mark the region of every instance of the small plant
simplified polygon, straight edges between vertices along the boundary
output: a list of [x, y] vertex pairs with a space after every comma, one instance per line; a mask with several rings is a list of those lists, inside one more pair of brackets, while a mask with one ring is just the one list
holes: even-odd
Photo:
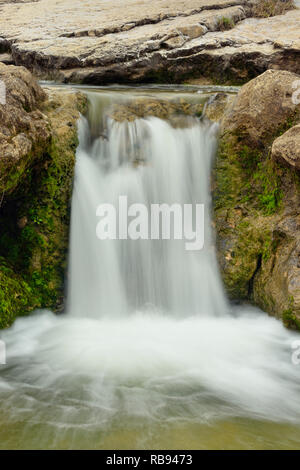
[[272, 250], [272, 240], [270, 236], [267, 236], [264, 242], [262, 254], [262, 260], [266, 262], [270, 258]]
[[231, 18], [223, 17], [218, 20], [218, 30], [222, 31], [232, 29], [235, 25], [234, 21]]

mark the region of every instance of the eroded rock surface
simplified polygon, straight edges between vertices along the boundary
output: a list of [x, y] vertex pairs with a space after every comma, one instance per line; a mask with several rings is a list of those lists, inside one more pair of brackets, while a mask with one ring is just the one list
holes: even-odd
[[53, 77], [68, 81], [78, 81], [88, 83], [103, 83], [113, 81], [161, 81], [171, 79], [178, 81], [190, 76], [214, 76], [221, 80], [246, 80], [253, 77], [269, 68], [280, 68], [300, 73], [299, 48], [299, 33], [300, 9], [273, 18], [259, 19], [251, 18], [253, 1], [247, 0], [149, 0], [112, 0], [108, 2], [104, 0], [73, 1], [69, 0], [42, 0], [35, 2], [12, 3], [3, 1], [0, 5], [1, 16], [0, 31], [0, 49], [9, 49], [16, 64], [22, 64], [46, 77]]

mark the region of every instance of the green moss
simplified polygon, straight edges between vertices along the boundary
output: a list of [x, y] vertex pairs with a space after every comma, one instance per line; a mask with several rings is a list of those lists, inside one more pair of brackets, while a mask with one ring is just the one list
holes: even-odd
[[53, 134], [52, 138], [42, 155], [35, 159], [29, 167], [22, 172], [21, 183], [6, 200], [1, 208], [0, 217], [1, 230], [0, 237], [0, 328], [4, 328], [12, 324], [16, 317], [27, 314], [36, 308], [45, 308], [58, 309], [62, 303], [64, 291], [64, 277], [66, 265], [70, 211], [70, 201], [75, 160], [75, 151], [78, 143], [76, 126], [68, 127], [58, 135]]
[[252, 149], [246, 145], [240, 145], [235, 137], [226, 137], [221, 140], [218, 154], [216, 171], [217, 187], [215, 195], [215, 206], [217, 210], [220, 207], [231, 207], [235, 205], [248, 203], [256, 209], [266, 215], [272, 214], [280, 209], [282, 198], [282, 193], [279, 176], [278, 165], [272, 161], [269, 155], [256, 149]]
[[280, 208], [282, 200], [283, 194], [280, 185], [276, 164], [268, 157], [267, 161], [262, 161], [257, 164], [256, 169], [253, 175], [253, 180], [259, 184], [260, 191], [258, 194], [258, 200], [260, 204], [261, 209], [265, 215], [270, 215], [276, 212]]
[[289, 308], [284, 311], [283, 310], [282, 317], [284, 325], [288, 328], [300, 330], [300, 321], [294, 313], [293, 310], [294, 299], [290, 298], [289, 304], [290, 302]]
[[235, 25], [235, 21], [234, 23], [233, 19], [229, 18], [223, 16], [222, 18], [218, 20], [218, 24], [217, 29], [222, 31], [232, 29]]
[[288, 309], [283, 312], [282, 317], [284, 325], [288, 328], [300, 330], [300, 321], [293, 312], [292, 309]]
[[271, 147], [274, 139], [283, 133], [299, 121], [299, 113], [295, 113], [284, 124], [271, 135], [264, 136], [263, 145], [250, 147], [247, 135], [226, 132], [221, 137], [214, 173], [215, 184], [214, 197], [214, 207], [219, 257], [221, 272], [225, 286], [230, 298], [235, 299], [252, 301], [267, 311], [277, 316], [283, 316], [286, 325], [290, 327], [298, 327], [300, 323], [292, 305], [283, 312], [279, 312], [274, 294], [268, 281], [276, 264], [276, 255], [279, 245], [287, 246], [288, 241], [280, 236], [276, 229], [287, 205], [296, 199], [297, 193], [300, 194], [300, 175], [292, 169], [271, 160]]
[[274, 247], [271, 236], [269, 234], [265, 239], [263, 244], [262, 253], [262, 260], [264, 261], [268, 261], [270, 258], [274, 250]]
[[0, 256], [0, 328], [5, 328], [11, 325], [11, 324], [17, 316], [24, 315], [30, 311], [35, 302], [34, 296], [30, 285], [19, 276], [10, 268], [7, 265], [4, 259]]
[[228, 293], [231, 298], [248, 300], [252, 298], [254, 278], [259, 269], [265, 265], [275, 252], [277, 245], [272, 236], [272, 218], [281, 212], [283, 207], [282, 168], [277, 163], [273, 162], [270, 156], [270, 147], [272, 140], [269, 140], [265, 148], [252, 148], [245, 144], [244, 136], [225, 133], [222, 137], [220, 143], [214, 171], [215, 177], [214, 206], [219, 248], [223, 258], [220, 260], [222, 276]]

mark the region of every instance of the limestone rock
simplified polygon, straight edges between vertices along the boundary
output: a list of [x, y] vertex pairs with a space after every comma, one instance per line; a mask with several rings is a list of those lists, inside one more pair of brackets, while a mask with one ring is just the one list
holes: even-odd
[[232, 108], [225, 117], [221, 127], [227, 131], [233, 132], [250, 145], [258, 147], [264, 146], [268, 138], [274, 134], [289, 118], [293, 118], [296, 113], [300, 112], [300, 105], [292, 98], [295, 91], [294, 84], [299, 82], [300, 76], [286, 71], [281, 71], [269, 70], [244, 85], [238, 94]]
[[22, 67], [6, 66], [0, 63], [0, 79], [5, 85], [5, 103], [0, 104], [0, 192], [8, 193], [14, 190], [26, 169], [33, 159], [39, 156], [50, 139], [50, 132], [47, 120], [38, 108], [46, 97], [46, 95], [28, 70]]
[[48, 0], [17, 2], [4, 1], [0, 3], [1, 14], [0, 35], [0, 52], [10, 52], [16, 64], [23, 65], [44, 77], [62, 80], [98, 84], [127, 81], [137, 82], [144, 81], [180, 81], [197, 76], [213, 77], [222, 80], [246, 81], [271, 68], [282, 69], [300, 73], [300, 53], [299, 32], [300, 10], [296, 10], [271, 18], [253, 18], [253, 0], [172, 0], [165, 2], [158, 0], [126, 0], [126, 14], [123, 0], [94, 0], [82, 1], [59, 0], [48, 6]]
[[292, 167], [300, 171], [300, 123], [287, 131], [281, 136], [276, 139], [273, 144], [272, 149], [272, 158], [280, 162], [286, 163]]

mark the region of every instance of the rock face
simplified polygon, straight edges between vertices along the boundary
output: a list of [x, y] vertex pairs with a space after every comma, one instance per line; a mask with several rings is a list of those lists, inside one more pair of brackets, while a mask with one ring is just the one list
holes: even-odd
[[286, 163], [295, 169], [300, 170], [300, 125], [296, 125], [290, 129], [285, 133], [274, 141], [272, 148], [272, 158], [277, 161]]
[[290, 118], [291, 118], [299, 107], [296, 100], [292, 98], [296, 90], [293, 85], [298, 83], [299, 76], [286, 71], [278, 71], [270, 70], [243, 86], [236, 99], [231, 111], [227, 113], [222, 124], [225, 130], [238, 134], [249, 145], [257, 147], [261, 147], [265, 145], [267, 139], [274, 134], [274, 130], [279, 129]]
[[85, 98], [80, 94], [49, 90], [47, 94], [43, 91], [29, 72], [19, 67], [0, 65], [0, 79], [6, 83], [6, 104], [0, 105], [1, 124], [0, 131], [0, 167], [1, 171], [0, 192], [0, 329], [9, 326], [18, 315], [23, 315], [35, 308], [57, 308], [62, 304], [63, 290], [63, 280], [68, 242], [69, 220], [69, 206], [77, 141], [77, 129], [76, 122], [79, 116], [79, 110], [84, 110]]
[[284, 155], [288, 158], [297, 138], [300, 119], [300, 106], [294, 98], [292, 84], [300, 78], [291, 73], [279, 71], [268, 71], [243, 86], [223, 120], [219, 152], [216, 163], [214, 201], [219, 263], [226, 288], [231, 298], [238, 300], [250, 300], [271, 314], [282, 318], [287, 325], [300, 328], [300, 188], [300, 175], [294, 166], [287, 167], [280, 164]]
[[22, 3], [2, 0], [0, 4], [1, 17], [0, 34], [0, 52], [9, 52], [17, 65], [23, 65], [45, 77], [54, 77], [64, 81], [74, 81], [100, 84], [113, 81], [179, 81], [191, 76], [215, 77], [219, 80], [245, 81], [270, 68], [284, 69], [300, 73], [300, 53], [299, 32], [300, 10], [296, 10], [271, 18], [252, 18], [255, 1], [243, 0], [139, 0], [109, 0], [90, 0], [86, 1], [56, 0], [27, 1]]
[[9, 193], [14, 190], [32, 160], [38, 158], [50, 140], [50, 132], [47, 120], [39, 108], [42, 102], [46, 100], [46, 95], [33, 79], [31, 73], [22, 67], [7, 67], [0, 63], [0, 80], [5, 83], [4, 98], [5, 104], [0, 104], [0, 192]]

